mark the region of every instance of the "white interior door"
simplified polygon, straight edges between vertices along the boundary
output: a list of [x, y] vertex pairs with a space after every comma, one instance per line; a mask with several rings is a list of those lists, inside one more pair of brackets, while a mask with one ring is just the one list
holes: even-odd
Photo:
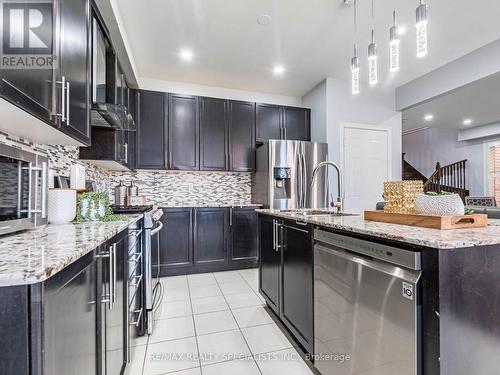
[[345, 208], [347, 211], [360, 212], [367, 210], [374, 210], [377, 202], [382, 201], [383, 189], [383, 182], [389, 180], [390, 170], [390, 131], [387, 129], [377, 129], [376, 126], [372, 127], [365, 127], [345, 126], [343, 129], [343, 160], [345, 184]]

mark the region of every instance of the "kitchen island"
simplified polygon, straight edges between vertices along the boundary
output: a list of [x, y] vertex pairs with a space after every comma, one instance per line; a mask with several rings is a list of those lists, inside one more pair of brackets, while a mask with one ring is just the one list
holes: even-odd
[[[63, 374], [88, 375], [100, 373], [121, 374], [131, 352], [125, 349], [129, 336], [129, 306], [135, 307], [134, 300], [138, 285], [133, 288], [131, 282], [140, 268], [129, 255], [142, 249], [137, 242], [141, 237], [134, 235], [141, 232], [143, 215], [127, 215], [124, 221], [107, 222], [75, 223], [63, 225], [50, 225], [0, 238], [0, 296], [2, 303], [0, 309], [0, 373], [12, 375], [36, 375]], [[132, 308], [131, 318], [136, 319]]]
[[[473, 374], [495, 374], [500, 364], [500, 220], [490, 220], [487, 228], [443, 231], [366, 221], [360, 216], [310, 215], [303, 212], [289, 212], [277, 210], [259, 210], [261, 263], [260, 289], [268, 305], [307, 354], [338, 353], [351, 354], [350, 362], [332, 363], [331, 374], [368, 373], [375, 363], [387, 374], [464, 375]], [[380, 260], [397, 257], [397, 251], [411, 263], [394, 266]], [[408, 331], [402, 323], [415, 322], [415, 345], [406, 340]], [[339, 257], [325, 257], [325, 239], [332, 238], [332, 251]], [[414, 367], [403, 361], [389, 363], [395, 352], [402, 358], [414, 358]], [[408, 293], [414, 306], [414, 317], [410, 317], [404, 304], [409, 298], [403, 293]], [[382, 332], [386, 336], [392, 331], [394, 337], [389, 344], [380, 345]], [[373, 287], [376, 282], [382, 283], [381, 293]], [[414, 353], [403, 353], [408, 348], [414, 348]], [[383, 271], [376, 275], [369, 267]], [[380, 275], [393, 275], [384, 280]], [[410, 281], [414, 282], [415, 289], [408, 285]], [[324, 325], [318, 331], [318, 322]], [[331, 373], [322, 368], [325, 374]]]
[[98, 247], [142, 218], [142, 215], [127, 215], [127, 221], [73, 223], [58, 225], [49, 225], [32, 230], [0, 237], [0, 286], [28, 285], [44, 281]]

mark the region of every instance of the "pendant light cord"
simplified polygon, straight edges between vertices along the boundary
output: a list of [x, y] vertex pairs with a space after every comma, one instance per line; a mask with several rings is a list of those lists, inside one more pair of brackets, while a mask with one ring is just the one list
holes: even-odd
[[372, 31], [374, 28], [374, 0], [371, 0], [371, 17], [372, 27]]
[[357, 6], [357, 0], [354, 0], [354, 36], [355, 46], [357, 43], [357, 11], [358, 13]]

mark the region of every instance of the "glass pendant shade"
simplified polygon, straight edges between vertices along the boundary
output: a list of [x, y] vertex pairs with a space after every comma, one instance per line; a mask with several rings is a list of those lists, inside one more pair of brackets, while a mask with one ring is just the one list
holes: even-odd
[[358, 94], [360, 91], [360, 72], [359, 59], [356, 52], [356, 46], [355, 49], [355, 54], [351, 60], [351, 72], [352, 94]]
[[374, 41], [374, 32], [372, 29], [372, 43], [369, 45], [368, 50], [368, 67], [369, 83], [370, 85], [374, 85], [378, 83], [378, 65], [377, 46], [375, 42]]
[[390, 72], [395, 72], [399, 71], [400, 67], [400, 43], [399, 39], [397, 39], [390, 42]]
[[398, 31], [396, 23], [395, 11], [393, 14], [393, 25], [390, 29], [390, 44], [389, 42], [390, 50], [390, 72], [395, 72], [399, 71], [400, 67], [400, 40], [398, 35]]
[[416, 15], [417, 53], [417, 57], [423, 57], [427, 55], [428, 51], [428, 43], [427, 38], [428, 40], [427, 29], [427, 5], [423, 4], [422, 0], [416, 10]]

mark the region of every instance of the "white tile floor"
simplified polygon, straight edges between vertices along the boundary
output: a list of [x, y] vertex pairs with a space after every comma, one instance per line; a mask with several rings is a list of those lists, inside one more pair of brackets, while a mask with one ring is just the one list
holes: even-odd
[[281, 331], [264, 308], [264, 300], [258, 293], [258, 269], [253, 269], [162, 278], [166, 295], [157, 315], [157, 322], [153, 335], [140, 341], [133, 363], [129, 364], [127, 374], [132, 375], [158, 375], [162, 374], [185, 375], [272, 375], [280, 374], [295, 375], [306, 375], [313, 374], [299, 356], [292, 344]]

